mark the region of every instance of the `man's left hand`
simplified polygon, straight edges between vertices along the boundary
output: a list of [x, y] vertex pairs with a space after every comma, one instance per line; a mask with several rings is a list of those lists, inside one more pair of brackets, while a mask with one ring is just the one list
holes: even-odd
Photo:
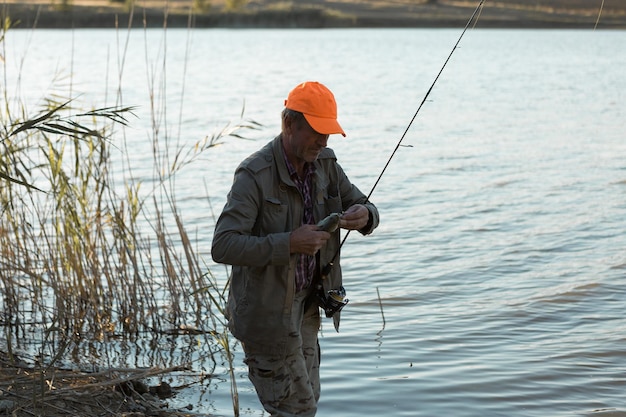
[[341, 215], [340, 222], [340, 227], [345, 229], [354, 230], [359, 230], [363, 228], [367, 225], [369, 218], [369, 211], [363, 204], [357, 204], [352, 206]]

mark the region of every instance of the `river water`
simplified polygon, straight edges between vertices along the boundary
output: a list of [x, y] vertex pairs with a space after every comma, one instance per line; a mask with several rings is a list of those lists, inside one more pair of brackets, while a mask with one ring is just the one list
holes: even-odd
[[[624, 31], [506, 30], [473, 30], [466, 33], [371, 197], [380, 209], [381, 225], [372, 236], [350, 235], [343, 249], [343, 269], [350, 302], [343, 315], [340, 334], [325, 320], [322, 333], [322, 394], [318, 416], [382, 416], [626, 416], [626, 60]], [[349, 176], [364, 192], [368, 193], [462, 31], [458, 29], [298, 30], [177, 30], [121, 31], [106, 30], [13, 31], [8, 34], [5, 60], [10, 82], [21, 73], [20, 94], [34, 104], [48, 92], [72, 90], [86, 105], [115, 105], [117, 86], [121, 86], [124, 104], [139, 106], [126, 135], [136, 175], [151, 174], [149, 92], [158, 91], [168, 123], [161, 128], [179, 143], [192, 143], [239, 119], [241, 113], [263, 125], [246, 140], [229, 139], [179, 174], [176, 192], [181, 214], [197, 237], [199, 250], [217, 274], [227, 275], [223, 268], [211, 264], [209, 249], [215, 214], [221, 209], [237, 162], [278, 134], [284, 98], [292, 87], [304, 80], [320, 80], [334, 91], [347, 138], [331, 137], [329, 142]], [[228, 376], [225, 371], [209, 381], [188, 387], [170, 401], [171, 408], [189, 404], [201, 415], [233, 416]], [[236, 373], [241, 415], [264, 416], [236, 351]]]

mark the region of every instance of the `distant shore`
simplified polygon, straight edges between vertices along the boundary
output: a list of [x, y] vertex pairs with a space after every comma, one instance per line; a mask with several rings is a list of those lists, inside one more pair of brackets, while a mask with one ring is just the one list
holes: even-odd
[[[121, 6], [95, 7], [73, 5], [65, 7], [17, 2], [5, 4], [1, 11], [2, 18], [9, 17], [15, 28], [53, 28], [57, 29], [78, 28], [177, 27], [216, 28], [394, 28], [419, 27], [430, 28], [463, 27], [472, 13], [472, 8], [441, 5], [418, 5], [404, 10], [392, 7], [369, 10], [354, 6], [342, 9], [325, 7], [325, 1], [315, 5], [295, 6], [279, 9], [266, 8], [246, 9], [236, 12], [228, 12], [221, 10], [201, 12], [175, 9], [165, 12], [164, 8], [152, 8], [136, 7], [132, 12]], [[547, 12], [501, 8], [497, 10], [486, 9], [481, 14], [476, 27], [487, 28], [525, 28], [626, 29], [626, 15], [619, 13], [605, 14], [601, 19], [591, 13], [561, 12]]]

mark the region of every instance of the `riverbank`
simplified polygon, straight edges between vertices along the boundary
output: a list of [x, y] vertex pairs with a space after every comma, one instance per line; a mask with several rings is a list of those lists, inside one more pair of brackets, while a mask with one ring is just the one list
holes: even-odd
[[28, 365], [0, 351], [0, 415], [10, 415], [16, 417], [40, 415], [63, 417], [108, 415], [114, 417], [184, 417], [199, 416], [188, 410], [173, 410], [168, 407], [167, 399], [174, 395], [176, 389], [164, 382], [151, 386], [142, 381], [149, 379], [159, 379], [178, 369], [119, 369], [91, 372]]
[[[87, 0], [67, 1], [58, 0], [54, 1], [36, 0], [30, 2], [5, 0], [2, 15], [10, 17], [16, 28], [104, 28], [127, 27], [164, 27], [233, 28], [334, 28], [357, 27], [367, 28], [388, 27], [463, 27], [477, 5], [478, 1], [464, 1], [442, 0], [417, 2], [406, 0], [365, 1], [361, 2], [347, 0], [325, 1], [313, 1], [299, 0], [279, 3], [268, 0], [249, 1], [237, 9], [228, 8], [224, 1], [175, 0], [165, 1], [135, 1], [131, 7], [124, 2]], [[485, 1], [476, 27], [489, 28], [535, 28], [626, 29], [626, 3], [619, 0], [605, 0], [602, 5], [580, 0], [547, 0], [532, 2], [502, 0], [497, 2]]]

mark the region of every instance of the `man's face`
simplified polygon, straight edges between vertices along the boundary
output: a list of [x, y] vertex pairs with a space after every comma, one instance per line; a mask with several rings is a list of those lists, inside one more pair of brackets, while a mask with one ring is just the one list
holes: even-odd
[[297, 166], [302, 166], [306, 162], [314, 162], [318, 157], [321, 152], [327, 145], [329, 135], [325, 134], [321, 134], [312, 129], [305, 119], [300, 121], [291, 123], [287, 130], [287, 136], [285, 146], [288, 157], [293, 164]]

